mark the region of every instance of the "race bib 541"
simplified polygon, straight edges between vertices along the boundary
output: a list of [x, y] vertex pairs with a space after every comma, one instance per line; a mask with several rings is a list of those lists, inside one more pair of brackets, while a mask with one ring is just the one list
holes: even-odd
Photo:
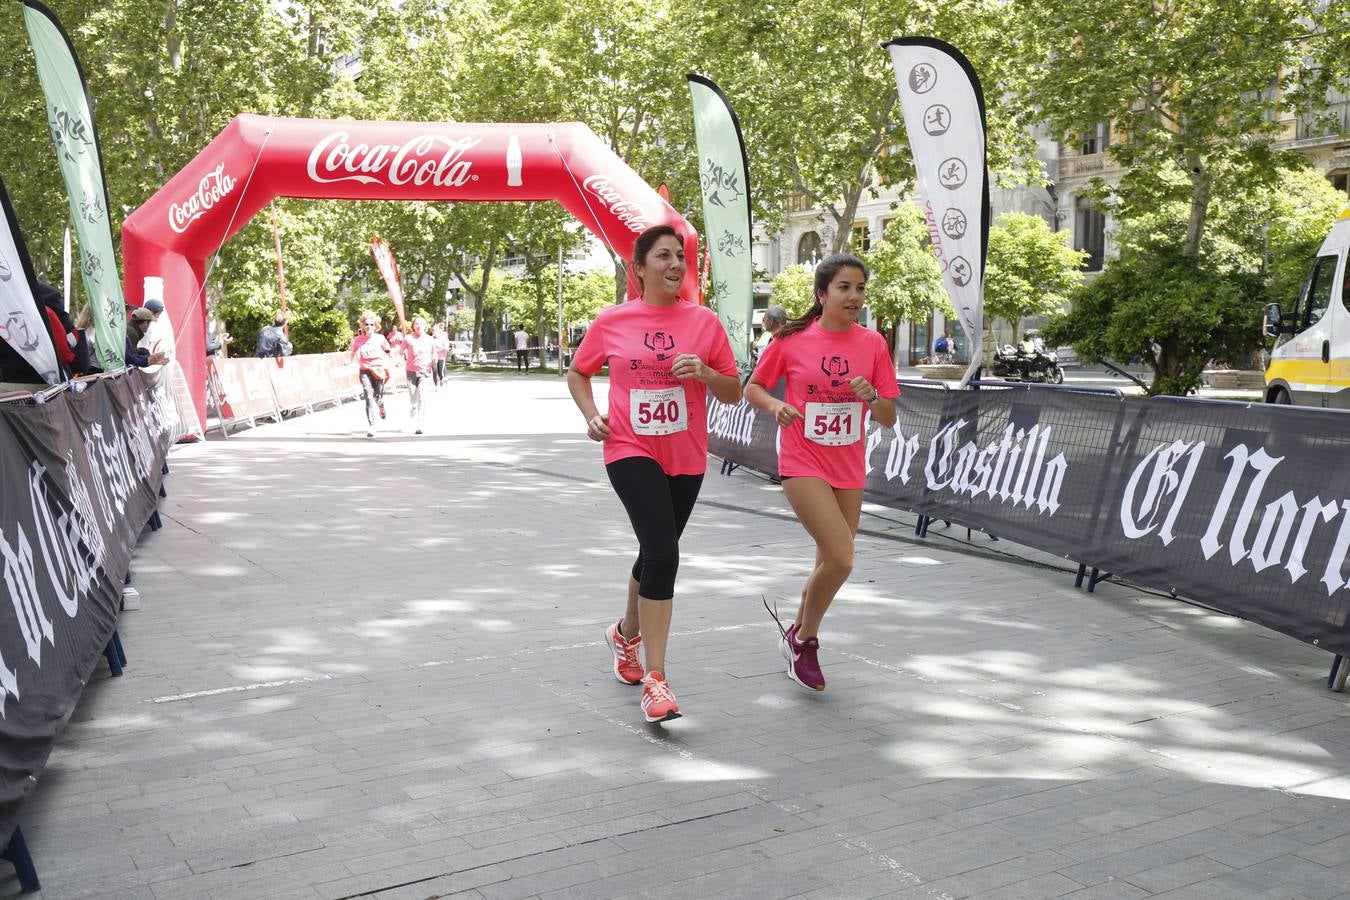
[[862, 438], [862, 402], [842, 402], [832, 403], [808, 402], [806, 406], [804, 427], [806, 437], [815, 443], [826, 446], [842, 446], [854, 444]]

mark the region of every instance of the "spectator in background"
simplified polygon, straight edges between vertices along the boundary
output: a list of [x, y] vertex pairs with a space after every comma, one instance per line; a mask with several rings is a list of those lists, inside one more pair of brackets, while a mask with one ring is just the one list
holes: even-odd
[[51, 286], [39, 281], [36, 298], [46, 321], [61, 370], [62, 377], [69, 377], [75, 360], [74, 347], [76, 342], [74, 325], [65, 309], [61, 292]]
[[516, 361], [518, 374], [522, 373], [522, 371], [528, 372], [529, 367], [528, 352], [529, 334], [522, 327], [513, 334]]
[[161, 300], [154, 298], [145, 301], [144, 308], [150, 310], [154, 315], [154, 319], [151, 323], [141, 343], [149, 353], [162, 355], [166, 362], [174, 358], [175, 337], [169, 318], [165, 314], [165, 307]]
[[287, 337], [288, 313], [279, 312], [275, 315], [273, 324], [260, 330], [256, 343], [255, 356], [259, 358], [280, 357], [290, 356], [294, 347]]
[[128, 324], [124, 353], [126, 365], [142, 368], [163, 364], [168, 361], [162, 352], [151, 352], [141, 345], [155, 317], [152, 311], [143, 307], [139, 307], [132, 310]]
[[775, 304], [770, 306], [766, 309], [762, 318], [762, 332], [755, 344], [755, 354], [757, 358], [778, 334], [787, 322], [788, 316], [784, 307]]
[[76, 376], [94, 374], [101, 371], [96, 365], [94, 353], [95, 335], [92, 318], [92, 307], [86, 304], [77, 315], [74, 322], [74, 335], [76, 342], [74, 348], [75, 360], [72, 367]]

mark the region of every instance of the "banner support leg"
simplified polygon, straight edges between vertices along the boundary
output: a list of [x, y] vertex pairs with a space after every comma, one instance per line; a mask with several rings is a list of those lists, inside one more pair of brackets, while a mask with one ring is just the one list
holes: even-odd
[[119, 659], [120, 655], [117, 648], [114, 643], [116, 640], [116, 631], [105, 647], [104, 655], [109, 665], [111, 677], [121, 677], [123, 673], [122, 670], [122, 663]]
[[1333, 659], [1328, 677], [1328, 688], [1335, 692], [1343, 692], [1347, 677], [1350, 672], [1350, 663], [1343, 656], [1338, 654]]
[[16, 825], [13, 833], [4, 851], [0, 853], [0, 857], [9, 861], [13, 864], [21, 887], [24, 892], [36, 892], [40, 890], [41, 886], [27, 846], [20, 827]]

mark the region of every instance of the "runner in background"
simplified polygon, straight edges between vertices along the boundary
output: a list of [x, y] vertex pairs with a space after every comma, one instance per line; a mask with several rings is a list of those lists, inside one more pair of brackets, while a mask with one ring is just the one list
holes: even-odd
[[421, 315], [413, 318], [411, 334], [404, 339], [404, 350], [410, 402], [410, 419], [417, 435], [423, 434], [427, 392], [433, 375], [436, 346], [435, 340], [426, 330], [426, 321]]
[[[643, 685], [641, 707], [647, 723], [679, 718], [681, 711], [665, 678], [665, 658], [679, 558], [679, 539], [695, 504], [707, 466], [707, 391], [723, 403], [736, 404], [741, 395], [735, 360], [724, 329], [714, 312], [678, 296], [686, 265], [681, 235], [667, 225], [644, 230], [635, 243], [633, 266], [644, 296], [604, 309], [589, 328], [574, 357], [567, 378], [569, 390], [587, 423], [587, 436], [603, 445], [607, 474], [628, 515], [640, 547], [628, 584], [626, 612], [605, 633], [613, 653], [613, 671], [620, 682]], [[591, 377], [609, 365], [608, 413], [600, 413], [594, 401]], [[645, 650], [646, 671], [637, 658], [639, 646]]]
[[359, 332], [353, 339], [349, 358], [358, 364], [368, 424], [367, 437], [374, 437], [375, 418], [378, 411], [379, 419], [384, 419], [386, 415], [383, 399], [383, 391], [390, 374], [390, 344], [379, 331], [380, 319], [373, 312], [366, 310], [361, 313], [359, 319]]
[[449, 352], [449, 340], [448, 335], [443, 324], [438, 322], [433, 328], [432, 335], [435, 345], [435, 349], [433, 373], [433, 380], [435, 385], [438, 389], [443, 383], [446, 371], [446, 362]]
[[[816, 304], [802, 316], [789, 322], [765, 349], [744, 391], [749, 404], [774, 414], [780, 429], [779, 471], [785, 493], [799, 520], [816, 543], [815, 565], [805, 585], [793, 625], [782, 632], [781, 648], [792, 680], [815, 691], [826, 689], [818, 660], [818, 630], [833, 599], [852, 571], [865, 477], [865, 418], [868, 413], [886, 428], [896, 424], [899, 389], [886, 341], [879, 333], [856, 324], [864, 303], [868, 272], [862, 261], [853, 255], [834, 254], [815, 268]], [[785, 400], [773, 399], [766, 389], [786, 377]]]

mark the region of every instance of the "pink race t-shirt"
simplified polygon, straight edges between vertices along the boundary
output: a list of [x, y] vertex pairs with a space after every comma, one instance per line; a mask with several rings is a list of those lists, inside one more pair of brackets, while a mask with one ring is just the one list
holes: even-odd
[[350, 354], [356, 358], [360, 369], [387, 369], [390, 346], [386, 339], [378, 333], [374, 334], [361, 333], [354, 337]]
[[832, 332], [823, 328], [817, 318], [803, 331], [773, 340], [762, 354], [750, 379], [767, 388], [786, 378], [785, 401], [804, 415], [780, 431], [779, 474], [783, 477], [815, 476], [837, 489], [862, 489], [865, 482], [865, 405], [848, 385], [855, 376], [865, 377], [882, 398], [895, 399], [900, 393], [886, 341], [879, 333], [854, 324], [845, 332]]
[[406, 372], [424, 375], [428, 375], [432, 372], [436, 347], [434, 338], [430, 334], [424, 333], [420, 336], [414, 335], [409, 335], [404, 339], [406, 367]]
[[703, 474], [707, 467], [707, 386], [694, 379], [677, 379], [670, 370], [677, 354], [694, 353], [708, 366], [725, 375], [737, 376], [735, 359], [723, 327], [712, 310], [682, 300], [670, 307], [658, 307], [637, 299], [603, 309], [585, 334], [572, 363], [579, 373], [591, 376], [608, 363], [610, 380], [608, 420], [611, 435], [604, 443], [604, 463], [637, 456], [654, 459], [668, 475]]

